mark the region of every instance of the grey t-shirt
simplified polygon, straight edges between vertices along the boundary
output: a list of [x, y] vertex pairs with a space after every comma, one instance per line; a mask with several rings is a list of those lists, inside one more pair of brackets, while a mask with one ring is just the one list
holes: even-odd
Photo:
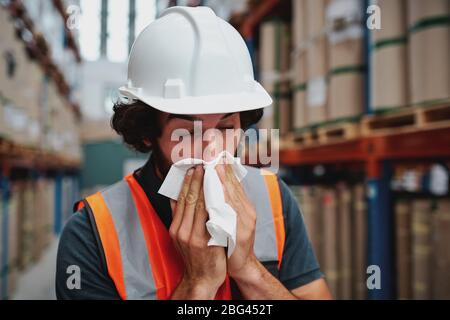
[[[60, 239], [57, 257], [56, 284], [56, 294], [58, 299], [120, 299], [114, 284], [108, 273], [103, 250], [93, 218], [87, 210], [83, 208], [74, 214], [66, 223]], [[322, 277], [320, 269], [307, 234], [304, 222], [295, 198], [290, 190], [284, 182], [279, 179], [285, 225], [285, 245], [280, 268], [277, 276], [283, 285], [290, 290], [300, 287]], [[157, 193], [161, 182], [154, 173], [150, 160], [143, 168], [135, 173], [136, 178], [143, 188], [161, 219], [168, 229], [172, 221], [169, 200]], [[66, 282], [71, 275], [67, 270], [70, 265], [75, 265], [79, 267], [81, 278], [81, 284], [80, 289], [68, 287]]]

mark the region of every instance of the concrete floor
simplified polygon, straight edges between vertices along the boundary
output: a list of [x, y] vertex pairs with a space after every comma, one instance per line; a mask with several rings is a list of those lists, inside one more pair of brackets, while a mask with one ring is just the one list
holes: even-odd
[[19, 276], [19, 277], [16, 289], [12, 296], [12, 300], [52, 300], [56, 299], [54, 286], [56, 267], [56, 258], [57, 252], [58, 240], [56, 237], [46, 250], [39, 261]]

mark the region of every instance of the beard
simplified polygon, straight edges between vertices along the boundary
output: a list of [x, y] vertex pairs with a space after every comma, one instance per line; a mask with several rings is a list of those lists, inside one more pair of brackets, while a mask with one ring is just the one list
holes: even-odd
[[151, 157], [153, 164], [154, 169], [157, 175], [161, 175], [159, 176], [163, 181], [164, 179], [168, 173], [173, 163], [172, 162], [169, 158], [165, 157], [158, 145], [159, 144], [155, 143], [152, 152]]

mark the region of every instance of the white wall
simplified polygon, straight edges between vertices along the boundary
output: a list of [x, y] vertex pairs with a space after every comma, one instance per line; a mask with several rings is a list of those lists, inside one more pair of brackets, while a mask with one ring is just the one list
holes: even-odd
[[113, 111], [107, 112], [104, 105], [105, 93], [108, 88], [118, 88], [126, 83], [127, 75], [127, 67], [126, 63], [118, 63], [110, 62], [101, 58], [100, 60], [93, 62], [84, 61], [82, 65], [80, 88], [80, 103], [84, 117], [88, 120], [99, 120], [109, 118]]

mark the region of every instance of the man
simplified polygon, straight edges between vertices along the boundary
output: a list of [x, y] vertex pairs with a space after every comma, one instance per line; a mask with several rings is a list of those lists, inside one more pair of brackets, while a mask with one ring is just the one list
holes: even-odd
[[[235, 29], [219, 18], [208, 8], [173, 7], [165, 11], [161, 17], [147, 27], [136, 40], [130, 55], [128, 85], [120, 90], [131, 101], [116, 104], [111, 124], [128, 145], [141, 152], [152, 152], [149, 160], [143, 167], [108, 188], [88, 197], [77, 204], [78, 211], [67, 223], [60, 241], [57, 264], [56, 291], [59, 299], [229, 299], [233, 298], [258, 299], [328, 299], [330, 294], [312, 250], [300, 212], [292, 194], [285, 184], [272, 174], [262, 175], [258, 169], [248, 167], [247, 176], [239, 183], [230, 165], [220, 164], [215, 167], [221, 182], [226, 201], [237, 214], [236, 247], [229, 258], [225, 247], [207, 246], [210, 236], [205, 226], [208, 219], [203, 190], [204, 168], [200, 165], [187, 170], [178, 200], [172, 201], [157, 192], [174, 161], [174, 153], [179, 141], [173, 138], [174, 132], [181, 130], [189, 135], [195, 132], [195, 124], [201, 123], [202, 130], [215, 129], [219, 131], [246, 129], [262, 117], [262, 108], [271, 104], [271, 98], [254, 79], [250, 58], [244, 42]], [[66, 270], [75, 264], [80, 270], [80, 285], [77, 289], [67, 285], [70, 280]], [[235, 144], [227, 140], [225, 145], [217, 146], [215, 151], [228, 150], [235, 154]], [[205, 142], [201, 140], [202, 151], [215, 143], [215, 139]], [[185, 153], [182, 158], [192, 158], [197, 154]], [[191, 144], [197, 143], [195, 136]]]

